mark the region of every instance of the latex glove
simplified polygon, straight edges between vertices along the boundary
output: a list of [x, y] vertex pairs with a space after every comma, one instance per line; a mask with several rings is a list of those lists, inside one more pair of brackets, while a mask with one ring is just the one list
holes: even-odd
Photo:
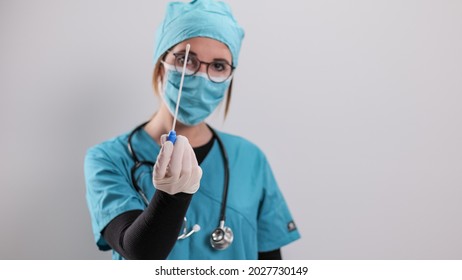
[[153, 169], [153, 184], [156, 189], [163, 191], [171, 195], [182, 192], [192, 194], [198, 190], [200, 184], [200, 180], [202, 176], [202, 170], [198, 164], [195, 154], [187, 138], [183, 136], [179, 135], [174, 145], [171, 141], [166, 141], [167, 135], [162, 135], [161, 140], [162, 146]]

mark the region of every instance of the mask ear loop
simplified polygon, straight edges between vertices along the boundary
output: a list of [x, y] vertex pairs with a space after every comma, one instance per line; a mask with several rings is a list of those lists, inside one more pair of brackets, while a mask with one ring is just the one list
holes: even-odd
[[157, 84], [161, 98], [164, 99], [164, 86], [165, 82], [167, 79], [167, 74], [169, 70], [174, 68], [174, 66], [170, 65], [165, 62], [165, 59], [167, 55], [171, 50], [169, 49], [163, 54], [159, 61], [161, 69], [163, 73], [162, 78], [157, 80]]

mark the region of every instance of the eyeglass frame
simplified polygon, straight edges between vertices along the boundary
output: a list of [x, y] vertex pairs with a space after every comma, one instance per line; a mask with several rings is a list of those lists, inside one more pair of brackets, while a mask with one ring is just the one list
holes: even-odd
[[[194, 55], [198, 62], [199, 62], [199, 66], [195, 72], [191, 74], [187, 74], [185, 73], [186, 76], [191, 76], [196, 74], [200, 69], [202, 64], [205, 64], [206, 66], [206, 73], [208, 78], [211, 82], [219, 84], [220, 83], [226, 82], [230, 77], [232, 77], [234, 71], [236, 67], [229, 63], [225, 60], [223, 60], [223, 64], [224, 63], [231, 67], [231, 71], [228, 77], [222, 81], [221, 82], [217, 82], [211, 79], [208, 71], [209, 71], [209, 65], [215, 62], [205, 62], [198, 59], [196, 55]], [[167, 62], [165, 60], [167, 53], [172, 53], [172, 54], [175, 58], [175, 60], [177, 59], [177, 55], [181, 54], [182, 51], [173, 53], [172, 51], [171, 50], [167, 50], [162, 59], [163, 62]], [[178, 69], [176, 69], [176, 63], [173, 65], [175, 66], [175, 70], [178, 71]]]

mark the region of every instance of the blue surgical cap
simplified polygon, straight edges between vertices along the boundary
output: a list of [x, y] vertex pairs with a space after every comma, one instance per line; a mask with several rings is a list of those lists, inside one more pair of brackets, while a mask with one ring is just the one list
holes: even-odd
[[233, 66], [237, 66], [238, 62], [238, 58], [242, 40], [244, 36], [244, 31], [238, 24], [231, 13], [231, 9], [226, 3], [212, 0], [194, 0], [188, 3], [178, 2], [172, 2], [168, 4], [165, 18], [157, 30], [155, 46], [154, 63], [169, 49], [182, 41], [195, 37], [208, 37], [219, 41], [227, 45], [232, 55], [232, 60]]

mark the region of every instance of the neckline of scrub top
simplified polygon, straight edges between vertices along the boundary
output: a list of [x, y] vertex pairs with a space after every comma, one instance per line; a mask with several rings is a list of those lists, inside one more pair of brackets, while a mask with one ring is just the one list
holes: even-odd
[[[141, 160], [150, 160], [154, 162], [155, 164], [157, 156], [157, 155], [160, 151], [161, 147], [159, 145], [149, 134], [143, 127], [143, 128], [139, 130], [141, 131], [140, 135], [142, 139], [140, 139], [142, 143], [143, 144], [147, 143], [146, 144], [151, 147], [143, 147], [149, 150], [154, 149], [152, 150], [156, 152], [156, 157], [154, 158], [148, 158], [146, 159], [144, 156], [144, 148], [143, 151], [138, 156]], [[213, 141], [213, 144], [210, 150], [199, 166], [205, 166], [211, 157], [210, 155], [216, 148], [216, 142], [218, 141]]]
[[135, 139], [133, 140], [138, 140], [132, 145], [135, 145], [134, 149], [140, 150], [137, 154], [139, 160], [146, 160], [151, 161], [155, 163], [156, 159], [157, 158], [153, 156], [154, 152], [156, 155], [160, 152], [160, 148], [161, 148], [153, 138], [146, 131], [145, 132], [144, 127], [139, 130], [138, 136], [137, 138], [135, 134]]

